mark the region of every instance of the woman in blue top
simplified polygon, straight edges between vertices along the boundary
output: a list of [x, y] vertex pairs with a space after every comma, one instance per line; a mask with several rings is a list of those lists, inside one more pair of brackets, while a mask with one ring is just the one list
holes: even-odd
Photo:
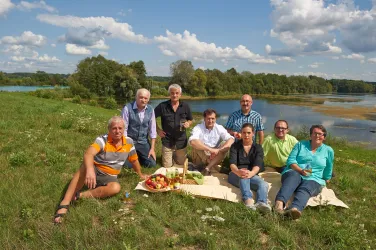
[[[326, 185], [332, 177], [332, 173], [334, 157], [334, 152], [331, 147], [323, 143], [326, 136], [326, 130], [324, 126], [320, 125], [313, 125], [310, 129], [310, 140], [303, 140], [296, 144], [289, 156], [286, 163], [286, 168], [282, 173], [282, 185], [276, 197], [275, 207], [275, 211], [281, 214], [284, 214], [295, 219], [299, 218], [310, 197], [313, 197], [317, 195], [321, 192], [322, 187]], [[290, 207], [285, 211], [283, 210], [286, 203], [290, 198], [295, 191], [295, 197]]]

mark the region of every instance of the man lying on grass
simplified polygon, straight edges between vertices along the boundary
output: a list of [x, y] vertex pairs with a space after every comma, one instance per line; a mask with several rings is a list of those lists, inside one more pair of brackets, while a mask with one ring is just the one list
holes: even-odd
[[[113, 196], [120, 192], [121, 188], [117, 178], [125, 161], [128, 159], [131, 163], [134, 170], [142, 179], [148, 178], [142, 174], [136, 151], [134, 147], [132, 139], [123, 136], [125, 127], [123, 118], [119, 116], [113, 116], [108, 123], [108, 134], [97, 137], [95, 141], [85, 152], [83, 162], [80, 168], [74, 175], [70, 183], [63, 199], [57, 209], [54, 219], [54, 223], [61, 223], [63, 216], [67, 213], [70, 203], [80, 198], [103, 198]], [[84, 185], [88, 186], [88, 190], [81, 193], [80, 192]]]

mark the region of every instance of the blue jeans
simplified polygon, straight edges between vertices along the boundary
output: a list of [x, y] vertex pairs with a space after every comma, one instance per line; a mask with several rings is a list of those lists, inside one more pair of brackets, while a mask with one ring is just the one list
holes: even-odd
[[[148, 168], [149, 167], [154, 167], [156, 166], [156, 162], [154, 158], [151, 155], [148, 159], [148, 156], [150, 149], [151, 148], [149, 143], [144, 144], [140, 144], [136, 143], [134, 144], [138, 157], [138, 159], [140, 163], [140, 165]], [[128, 167], [132, 167], [132, 164], [127, 160], [124, 164]]]
[[285, 205], [295, 191], [295, 196], [291, 206], [296, 208], [300, 211], [302, 211], [306, 205], [310, 197], [316, 196], [320, 193], [322, 188], [320, 184], [312, 180], [306, 180], [302, 179], [300, 174], [297, 171], [291, 170], [282, 175], [282, 185], [276, 197], [276, 201], [282, 201]]
[[243, 201], [248, 200], [246, 199], [251, 199], [253, 196], [251, 189], [257, 192], [257, 202], [262, 202], [267, 204], [267, 199], [268, 191], [269, 187], [267, 182], [265, 182], [262, 178], [257, 175], [256, 175], [249, 179], [245, 179], [241, 178], [232, 172], [231, 171], [228, 177], [228, 182], [233, 185], [241, 189], [242, 197]]

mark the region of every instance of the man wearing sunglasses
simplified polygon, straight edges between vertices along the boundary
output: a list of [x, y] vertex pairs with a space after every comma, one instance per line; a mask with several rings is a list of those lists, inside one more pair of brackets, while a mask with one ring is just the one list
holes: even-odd
[[264, 161], [269, 164], [269, 166], [273, 167], [277, 172], [281, 173], [284, 169], [286, 167], [286, 163], [287, 159], [293, 148], [298, 141], [294, 136], [288, 134], [289, 130], [287, 121], [283, 120], [278, 120], [274, 126], [274, 133], [266, 137], [262, 145], [264, 152]]

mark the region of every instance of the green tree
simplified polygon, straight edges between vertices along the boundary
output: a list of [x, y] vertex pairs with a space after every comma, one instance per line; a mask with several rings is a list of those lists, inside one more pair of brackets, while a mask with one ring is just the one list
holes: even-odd
[[189, 88], [190, 88], [189, 83], [190, 83], [193, 76], [194, 76], [195, 72], [194, 68], [191, 62], [186, 60], [178, 60], [170, 65], [170, 72], [172, 77], [170, 81], [170, 84], [174, 84], [172, 83], [178, 84], [181, 86], [184, 92], [190, 93]]

